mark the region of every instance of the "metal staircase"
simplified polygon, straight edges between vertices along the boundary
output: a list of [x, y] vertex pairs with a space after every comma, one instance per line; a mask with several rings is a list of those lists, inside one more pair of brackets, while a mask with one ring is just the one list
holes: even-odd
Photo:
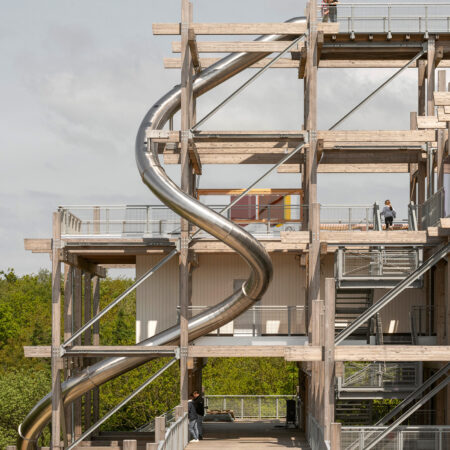
[[[373, 290], [369, 289], [339, 289], [336, 293], [336, 305], [335, 326], [336, 332], [342, 331], [344, 329], [371, 306], [373, 302]], [[352, 339], [365, 340], [369, 343], [370, 339], [371, 325], [371, 321], [368, 321], [360, 326], [351, 336]]]

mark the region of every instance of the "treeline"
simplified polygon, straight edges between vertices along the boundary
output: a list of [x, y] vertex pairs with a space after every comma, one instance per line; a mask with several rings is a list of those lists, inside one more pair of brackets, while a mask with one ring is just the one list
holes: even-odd
[[[0, 271], [0, 448], [15, 444], [17, 434], [17, 427], [36, 402], [50, 391], [50, 363], [49, 359], [24, 358], [23, 345], [51, 345], [51, 275], [45, 269], [34, 275], [17, 276], [13, 269], [7, 271]], [[210, 358], [203, 372], [203, 384], [207, 394], [292, 394], [295, 388], [298, 373], [295, 364], [272, 358]], [[133, 430], [177, 405], [179, 401], [178, 369], [175, 365], [101, 427], [105, 430]], [[100, 341], [102, 345], [131, 345], [135, 343], [135, 298], [132, 294], [101, 319], [100, 330]], [[148, 363], [101, 386], [100, 397], [101, 415], [103, 415], [164, 364], [166, 360], [160, 359]], [[100, 298], [102, 309], [128, 287], [133, 280], [126, 278], [107, 278], [101, 282]], [[43, 443], [48, 442], [48, 429], [44, 434]]]

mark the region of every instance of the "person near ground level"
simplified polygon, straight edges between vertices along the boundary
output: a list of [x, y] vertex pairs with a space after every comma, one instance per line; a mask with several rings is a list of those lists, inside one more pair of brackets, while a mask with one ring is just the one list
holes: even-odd
[[333, 0], [323, 0], [322, 5], [322, 14], [323, 22], [337, 22], [337, 4], [340, 2]]
[[193, 401], [197, 414], [198, 417], [197, 422], [197, 427], [199, 439], [202, 440], [203, 438], [203, 427], [202, 425], [205, 412], [204, 403], [204, 401], [199, 391], [196, 390], [192, 392]]
[[393, 227], [393, 221], [395, 217], [396, 219], [396, 212], [393, 208], [391, 204], [390, 200], [385, 200], [385, 205], [381, 213], [381, 215], [383, 215], [385, 219], [386, 230], [388, 230]]
[[195, 404], [194, 406], [192, 395], [188, 402], [188, 415], [189, 425], [188, 425], [190, 436], [192, 437], [191, 442], [198, 442], [199, 440], [198, 432], [197, 423], [198, 416], [196, 411]]

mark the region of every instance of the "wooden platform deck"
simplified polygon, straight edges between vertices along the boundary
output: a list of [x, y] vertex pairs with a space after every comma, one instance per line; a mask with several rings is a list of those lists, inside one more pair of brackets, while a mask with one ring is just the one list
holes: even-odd
[[190, 443], [186, 448], [190, 450], [201, 449], [241, 450], [257, 450], [281, 448], [296, 448], [300, 450], [311, 450], [307, 442], [303, 433], [296, 429], [290, 428], [288, 429], [284, 428], [284, 422], [276, 420], [258, 421], [241, 421], [239, 420], [231, 423], [203, 423], [204, 437], [202, 441]]

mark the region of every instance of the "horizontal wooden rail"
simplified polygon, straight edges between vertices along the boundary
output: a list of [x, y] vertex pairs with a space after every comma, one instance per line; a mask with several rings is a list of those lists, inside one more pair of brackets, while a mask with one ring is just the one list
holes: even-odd
[[[267, 34], [294, 35], [300, 35], [305, 33], [307, 29], [306, 23], [194, 23], [190, 25], [196, 35], [262, 35]], [[152, 28], [154, 35], [181, 35], [181, 23], [155, 23]], [[328, 26], [327, 29], [333, 28]]]
[[[450, 346], [393, 345], [343, 345], [335, 347], [335, 361], [341, 361], [450, 361]], [[296, 346], [272, 345], [253, 345], [249, 346], [243, 345], [194, 345], [189, 347], [188, 352], [189, 357], [282, 357], [290, 361], [323, 361], [323, 349], [319, 346], [300, 345]], [[161, 356], [176, 351], [177, 347], [173, 346], [145, 347], [133, 346], [77, 346], [72, 349], [81, 351], [76, 355], [89, 356], [111, 356], [111, 352], [115, 351], [114, 356], [135, 356], [160, 352]], [[50, 346], [24, 347], [25, 357], [50, 357], [51, 351]], [[74, 353], [69, 350], [66, 355], [71, 357]]]

